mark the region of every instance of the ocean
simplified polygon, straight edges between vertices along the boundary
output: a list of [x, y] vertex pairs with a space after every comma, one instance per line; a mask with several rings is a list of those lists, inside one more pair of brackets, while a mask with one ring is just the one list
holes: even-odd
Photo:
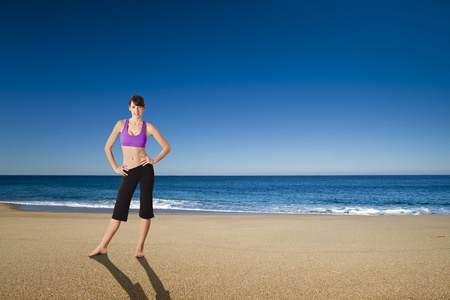
[[[257, 214], [356, 215], [417, 215], [450, 214], [450, 176], [156, 176], [154, 191], [154, 207], [156, 213]], [[121, 178], [120, 176], [0, 176], [0, 202], [17, 204], [20, 209], [44, 211], [80, 212], [112, 212]], [[132, 212], [139, 208], [139, 186], [133, 197], [131, 205]]]

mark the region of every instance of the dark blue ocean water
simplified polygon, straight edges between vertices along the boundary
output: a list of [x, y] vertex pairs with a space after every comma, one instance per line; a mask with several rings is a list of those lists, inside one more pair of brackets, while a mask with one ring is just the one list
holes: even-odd
[[[288, 214], [375, 215], [425, 214], [450, 214], [450, 176], [157, 176], [155, 180], [154, 199], [154, 208], [172, 212], [186, 211], [212, 213], [255, 213]], [[109, 209], [113, 208], [121, 176], [0, 176], [0, 202], [20, 204], [24, 207], [37, 207], [41, 210], [52, 210], [55, 206], [64, 211], [73, 211], [77, 209]], [[139, 208], [139, 187], [133, 197], [131, 208]]]

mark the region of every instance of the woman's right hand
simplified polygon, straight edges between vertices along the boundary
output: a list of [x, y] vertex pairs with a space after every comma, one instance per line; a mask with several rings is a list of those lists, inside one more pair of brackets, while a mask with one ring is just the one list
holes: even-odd
[[115, 169], [115, 172], [124, 176], [128, 176], [129, 175], [125, 172], [128, 172], [128, 169], [126, 165], [123, 165]]

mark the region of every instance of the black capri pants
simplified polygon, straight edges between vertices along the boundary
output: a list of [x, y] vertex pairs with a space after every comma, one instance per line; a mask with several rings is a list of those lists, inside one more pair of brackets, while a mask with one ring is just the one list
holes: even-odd
[[123, 176], [118, 192], [112, 218], [118, 220], [126, 222], [128, 217], [129, 209], [132, 197], [139, 182], [140, 188], [140, 203], [139, 216], [143, 219], [149, 219], [154, 217], [153, 210], [153, 202], [154, 172], [153, 165], [148, 164], [144, 166], [139, 166], [127, 171], [128, 176]]

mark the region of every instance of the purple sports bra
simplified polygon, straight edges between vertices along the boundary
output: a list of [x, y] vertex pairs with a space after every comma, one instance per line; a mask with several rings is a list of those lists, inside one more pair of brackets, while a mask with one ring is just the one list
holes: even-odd
[[145, 127], [146, 129], [146, 124], [143, 120], [143, 123], [141, 131], [138, 135], [134, 136], [131, 136], [128, 132], [128, 127], [129, 119], [126, 120], [126, 121], [120, 137], [121, 145], [124, 146], [132, 147], [145, 148], [147, 140], [146, 132]]

